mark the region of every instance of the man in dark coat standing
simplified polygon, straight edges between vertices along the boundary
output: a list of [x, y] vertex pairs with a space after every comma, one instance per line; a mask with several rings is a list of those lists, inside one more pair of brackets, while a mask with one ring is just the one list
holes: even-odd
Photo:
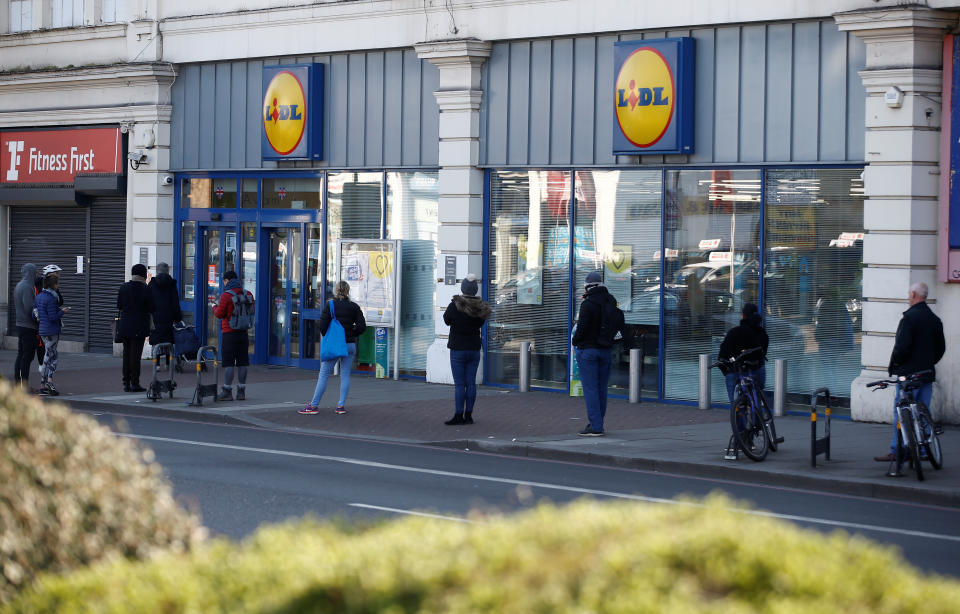
[[141, 392], [146, 390], [139, 383], [141, 356], [146, 338], [150, 332], [150, 319], [155, 310], [152, 294], [146, 284], [147, 268], [142, 264], [135, 264], [131, 271], [131, 280], [121, 285], [118, 293], [117, 304], [120, 318], [118, 328], [118, 335], [122, 338], [123, 350], [123, 388], [125, 392]]
[[[910, 287], [908, 297], [910, 308], [904, 312], [898, 327], [887, 373], [892, 376], [907, 376], [924, 371], [930, 371], [923, 379], [924, 383], [917, 391], [917, 398], [929, 408], [935, 379], [935, 365], [945, 353], [945, 341], [942, 322], [932, 311], [926, 303], [928, 288], [924, 282], [917, 282]], [[896, 460], [897, 429], [895, 409], [894, 412], [894, 431], [889, 454], [875, 457], [875, 461], [888, 462]], [[894, 404], [894, 409], [899, 401], [901, 389], [898, 383]]]
[[155, 307], [153, 314], [153, 328], [149, 339], [152, 346], [162, 343], [174, 343], [174, 337], [173, 324], [182, 320], [182, 316], [176, 280], [169, 273], [169, 267], [167, 263], [162, 262], [157, 264], [157, 276], [151, 279], [148, 285]]
[[611, 305], [616, 308], [616, 300], [602, 283], [602, 275], [597, 271], [591, 271], [585, 278], [585, 291], [572, 341], [580, 374], [589, 424], [577, 434], [584, 437], [604, 435], [604, 421], [607, 405], [608, 385], [611, 371], [612, 349], [600, 341], [602, 315], [606, 306]]

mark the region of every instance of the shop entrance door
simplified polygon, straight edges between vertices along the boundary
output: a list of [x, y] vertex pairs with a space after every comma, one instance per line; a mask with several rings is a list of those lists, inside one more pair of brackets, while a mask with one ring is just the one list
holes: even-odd
[[[223, 288], [223, 273], [229, 270], [237, 270], [237, 234], [234, 226], [200, 225], [199, 232], [200, 265], [199, 274], [200, 296], [205, 297], [202, 319], [196, 323], [196, 329], [203, 345], [212, 345], [219, 348], [220, 323], [213, 313], [212, 305], [218, 301]], [[197, 310], [198, 317], [202, 311]]]
[[271, 364], [294, 365], [299, 363], [300, 355], [301, 302], [302, 232], [299, 226], [264, 228], [263, 243], [268, 251], [267, 258], [270, 267], [269, 276], [269, 330], [267, 352], [267, 362]]

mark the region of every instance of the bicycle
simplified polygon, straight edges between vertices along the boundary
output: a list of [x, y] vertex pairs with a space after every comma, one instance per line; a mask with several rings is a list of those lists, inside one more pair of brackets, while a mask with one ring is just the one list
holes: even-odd
[[895, 458], [896, 467], [888, 471], [887, 475], [893, 477], [902, 476], [901, 470], [904, 460], [908, 460], [916, 475], [918, 481], [924, 480], [922, 461], [924, 457], [922, 452], [926, 452], [926, 458], [936, 471], [943, 467], [942, 450], [938, 437], [943, 431], [942, 426], [934, 421], [929, 410], [924, 403], [917, 398], [917, 392], [924, 383], [922, 378], [931, 373], [930, 369], [907, 376], [900, 376], [895, 379], [879, 380], [866, 384], [866, 388], [874, 388], [874, 391], [886, 389], [890, 384], [898, 384], [901, 392], [895, 408], [895, 416], [897, 423], [897, 436]]
[[715, 361], [713, 367], [721, 367], [722, 371], [735, 371], [739, 377], [731, 411], [732, 443], [727, 447], [742, 450], [747, 457], [757, 462], [764, 460], [769, 451], [777, 451], [778, 444], [783, 443], [784, 437], [777, 437], [773, 415], [768, 406], [762, 391], [758, 389], [750, 372], [757, 368], [760, 363], [756, 360], [749, 360], [751, 355], [762, 351], [761, 347], [743, 350], [737, 357]]

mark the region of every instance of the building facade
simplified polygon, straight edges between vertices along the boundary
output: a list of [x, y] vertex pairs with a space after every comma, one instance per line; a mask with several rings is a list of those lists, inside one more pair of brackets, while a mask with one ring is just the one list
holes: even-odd
[[[486, 328], [482, 379], [490, 385], [516, 385], [521, 343], [530, 342], [533, 385], [566, 393], [578, 385], [569, 344], [585, 274], [598, 269], [625, 311], [630, 333], [615, 355], [612, 392], [626, 393], [629, 348], [641, 349], [643, 397], [681, 402], [695, 401], [697, 356], [715, 351], [745, 302], [760, 303], [771, 340], [770, 357], [788, 360], [788, 393], [798, 400], [826, 384], [858, 420], [888, 420], [893, 399], [863, 394], [863, 382], [883, 373], [910, 282], [925, 281], [948, 332], [948, 345], [934, 402], [945, 418], [957, 423], [956, 328], [948, 314], [959, 297], [951, 273], [950, 208], [950, 138], [953, 39], [960, 3], [936, 2], [906, 7], [892, 0], [785, 3], [692, 0], [659, 6], [612, 0], [601, 9], [587, 0], [468, 2], [249, 2], [236, 11], [208, 1], [8, 1], [0, 27], [0, 128], [4, 150], [25, 133], [53, 132], [54, 143], [93, 128], [115, 129], [122, 165], [112, 173], [79, 172], [67, 183], [0, 181], [7, 288], [15, 285], [22, 262], [71, 257], [72, 293], [91, 298], [73, 339], [88, 349], [109, 349], [98, 326], [110, 319], [109, 289], [134, 262], [173, 262], [187, 316], [213, 345], [218, 334], [208, 304], [220, 290], [223, 271], [235, 268], [260, 305], [250, 351], [257, 362], [316, 367], [319, 344], [316, 323], [334, 282], [345, 276], [342, 239], [399, 245], [396, 318], [377, 340], [375, 332], [361, 344], [361, 367], [376, 370], [379, 348], [397, 344], [398, 372], [439, 382], [450, 380], [442, 312], [466, 272], [477, 273], [494, 312]], [[313, 148], [305, 156], [267, 147], [271, 122], [302, 117]], [[277, 72], [311, 71], [310, 105], [284, 105], [266, 96]], [[36, 241], [50, 235], [87, 241]], [[713, 398], [725, 396], [717, 373]], [[660, 76], [637, 84], [632, 74]]]

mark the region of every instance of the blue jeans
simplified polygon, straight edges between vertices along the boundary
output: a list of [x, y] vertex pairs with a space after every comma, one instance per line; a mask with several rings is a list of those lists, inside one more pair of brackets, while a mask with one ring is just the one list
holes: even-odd
[[[932, 397], [933, 383], [926, 383], [916, 390], [916, 398], [921, 402], [929, 409]], [[893, 425], [893, 435], [890, 448], [892, 454], [896, 454], [897, 434], [897, 429], [896, 406], [900, 398], [901, 388], [898, 383], [894, 402]], [[932, 427], [931, 425], [921, 424], [925, 428]]]
[[[732, 407], [735, 399], [736, 386], [739, 382], [740, 378], [739, 374], [735, 373], [725, 375], [725, 381], [729, 400]], [[756, 388], [761, 394], [765, 387], [765, 366], [761, 366], [760, 368], [747, 374], [753, 377]]]
[[480, 359], [480, 350], [456, 350], [450, 349], [450, 360], [455, 389], [455, 414], [472, 413], [477, 394], [476, 377]]
[[348, 356], [344, 358], [338, 358], [326, 361], [322, 361], [318, 376], [318, 380], [313, 397], [310, 403], [313, 406], [318, 406], [327, 386], [327, 382], [332, 373], [336, 363], [340, 362], [340, 394], [338, 406], [344, 406], [350, 387], [350, 378], [352, 366], [357, 350], [355, 343], [347, 343]]
[[608, 384], [611, 370], [611, 350], [607, 348], [585, 348], [575, 350], [585, 400], [588, 419], [591, 427], [594, 431], [602, 432], [607, 405]]

